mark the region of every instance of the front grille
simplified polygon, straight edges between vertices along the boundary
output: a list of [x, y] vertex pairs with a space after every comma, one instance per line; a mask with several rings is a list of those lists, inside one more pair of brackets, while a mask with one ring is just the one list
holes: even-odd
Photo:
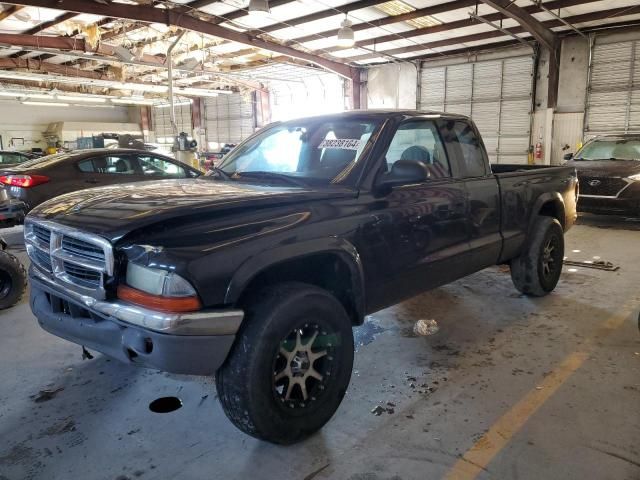
[[51, 232], [48, 229], [35, 225], [33, 227], [33, 233], [36, 238], [44, 245], [49, 245], [50, 243]]
[[68, 262], [63, 262], [64, 271], [69, 278], [73, 279], [76, 283], [89, 288], [99, 288], [102, 277], [101, 273], [78, 266]]
[[32, 261], [33, 261], [45, 270], [49, 272], [52, 272], [51, 256], [39, 249], [35, 249], [32, 256]]
[[580, 193], [584, 195], [609, 196], [617, 196], [620, 191], [628, 185], [628, 184], [623, 178], [605, 177], [581, 176], [579, 179], [580, 183]]
[[66, 286], [85, 294], [100, 298], [105, 298], [104, 282], [105, 278], [113, 275], [113, 253], [110, 243], [99, 237], [45, 221], [28, 221], [25, 225], [25, 242], [30, 259], [40, 269], [53, 274], [54, 277]]
[[65, 236], [62, 240], [61, 247], [64, 252], [81, 257], [102, 262], [104, 262], [105, 258], [104, 250], [102, 248], [88, 242], [71, 237]]

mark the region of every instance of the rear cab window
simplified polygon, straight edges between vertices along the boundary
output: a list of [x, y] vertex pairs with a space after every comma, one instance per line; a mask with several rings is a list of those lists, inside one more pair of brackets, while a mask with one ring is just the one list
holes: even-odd
[[483, 177], [491, 174], [487, 157], [481, 140], [476, 130], [470, 122], [460, 119], [445, 119], [440, 121], [441, 132], [444, 138], [450, 158], [456, 159], [457, 166], [455, 176], [461, 178]]

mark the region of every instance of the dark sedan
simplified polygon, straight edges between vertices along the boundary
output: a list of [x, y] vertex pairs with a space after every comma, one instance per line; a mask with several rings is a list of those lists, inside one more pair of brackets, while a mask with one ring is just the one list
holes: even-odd
[[0, 169], [0, 183], [5, 186], [10, 197], [24, 201], [28, 210], [49, 199], [67, 193], [93, 187], [157, 179], [190, 178], [199, 176], [201, 172], [171, 158], [155, 153], [130, 149], [90, 149], [47, 156], [29, 161], [8, 169]]
[[601, 214], [613, 214], [640, 217], [640, 135], [623, 135], [619, 136], [605, 136], [597, 137], [589, 141], [573, 156], [567, 155], [568, 165], [576, 168], [580, 183], [580, 193], [578, 205], [578, 211]]
[[13, 151], [4, 151], [0, 150], [0, 168], [3, 168], [20, 164], [29, 160], [33, 157], [25, 153]]

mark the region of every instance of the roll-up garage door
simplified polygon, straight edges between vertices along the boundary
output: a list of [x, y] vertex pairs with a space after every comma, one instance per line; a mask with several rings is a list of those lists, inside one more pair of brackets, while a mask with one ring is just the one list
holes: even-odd
[[237, 144], [249, 136], [254, 133], [256, 127], [255, 102], [255, 94], [244, 95], [240, 93], [233, 93], [205, 99], [205, 108], [206, 138], [209, 143], [226, 144], [230, 143]]
[[585, 136], [589, 137], [600, 134], [611, 134], [635, 132], [640, 132], [640, 40], [609, 43], [604, 43], [603, 37], [596, 37], [595, 43], [592, 48], [592, 61], [589, 79], [585, 125]]
[[[156, 141], [163, 144], [172, 144], [175, 134], [171, 125], [170, 108], [167, 106], [162, 107], [154, 106], [153, 109], [152, 127], [155, 133]], [[192, 133], [192, 124], [191, 103], [178, 103], [174, 106], [178, 133], [185, 132], [190, 136]]]
[[529, 55], [509, 58], [469, 63], [430, 67], [424, 63], [421, 75], [420, 109], [431, 110], [469, 115], [477, 125], [482, 135], [492, 163], [526, 163], [530, 141], [530, 133], [534, 72], [534, 58]]

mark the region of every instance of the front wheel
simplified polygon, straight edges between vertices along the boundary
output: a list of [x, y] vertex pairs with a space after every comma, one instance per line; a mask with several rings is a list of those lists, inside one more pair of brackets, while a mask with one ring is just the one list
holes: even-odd
[[562, 226], [556, 218], [540, 216], [535, 224], [531, 238], [519, 256], [510, 262], [511, 274], [512, 281], [517, 289], [524, 294], [534, 296], [544, 296], [554, 290], [558, 282], [562, 270], [564, 255], [564, 239]]
[[0, 251], [0, 309], [5, 309], [14, 305], [20, 300], [26, 289], [26, 280], [27, 276], [24, 267], [15, 256], [4, 251]]
[[349, 383], [353, 362], [354, 349], [351, 322], [343, 307], [337, 299], [326, 291], [311, 285], [291, 282], [263, 289], [246, 307], [244, 323], [228, 358], [216, 375], [216, 383], [220, 400], [226, 415], [240, 430], [257, 438], [279, 444], [289, 444], [302, 440], [320, 429], [333, 415], [342, 401]]

